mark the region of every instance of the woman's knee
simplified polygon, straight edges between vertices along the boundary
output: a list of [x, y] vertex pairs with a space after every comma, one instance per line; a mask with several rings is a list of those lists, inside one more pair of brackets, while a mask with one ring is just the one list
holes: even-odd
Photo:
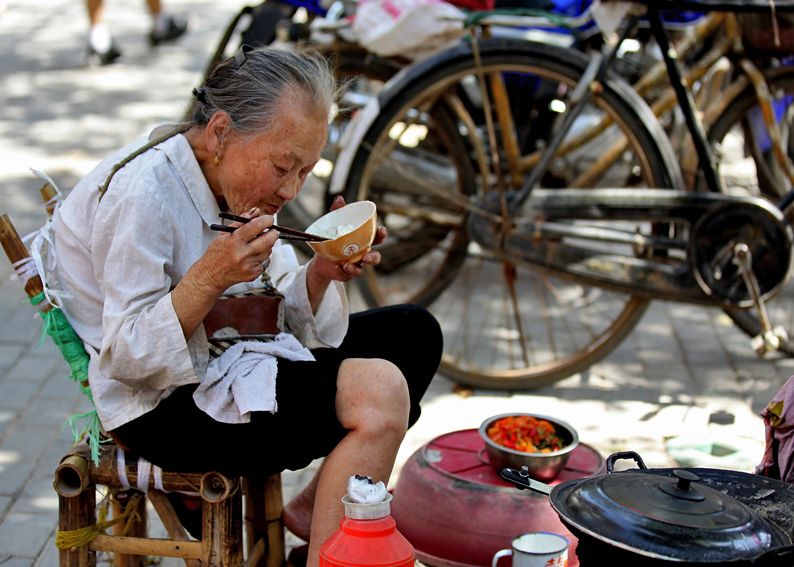
[[343, 426], [376, 426], [406, 428], [410, 404], [408, 388], [404, 375], [396, 365], [386, 359], [370, 359], [352, 358], [344, 361], [340, 367], [337, 382], [337, 398], [338, 416]]

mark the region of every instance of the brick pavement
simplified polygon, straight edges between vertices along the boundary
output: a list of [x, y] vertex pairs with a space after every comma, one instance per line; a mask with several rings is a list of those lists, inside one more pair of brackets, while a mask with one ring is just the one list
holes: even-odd
[[[158, 124], [178, 116], [223, 27], [243, 1], [217, 2], [210, 0], [168, 0], [170, 9], [191, 13], [192, 30], [180, 44], [151, 52], [144, 42], [148, 23], [141, 3], [108, 2], [107, 20], [125, 50], [124, 62], [109, 68], [88, 69], [82, 66], [85, 19], [81, 3], [62, 0], [11, 0], [0, 14], [0, 93], [4, 93], [0, 116], [0, 201], [23, 233], [43, 223], [44, 214], [37, 195], [38, 182], [27, 172], [28, 165], [47, 170], [67, 188], [107, 152]], [[794, 372], [794, 360], [758, 360], [751, 351], [747, 340], [719, 311], [656, 302], [620, 349], [588, 371], [533, 393], [475, 391], [467, 397], [454, 392], [453, 383], [437, 375], [426, 398], [423, 417], [409, 433], [398, 458], [398, 468], [416, 449], [443, 432], [475, 427], [488, 416], [517, 409], [564, 416], [578, 429], [581, 439], [603, 453], [626, 448], [639, 451], [651, 467], [671, 464], [663, 444], [665, 437], [722, 431], [725, 435], [745, 438], [751, 447], [747, 462], [757, 461], [764, 432], [757, 414], [785, 379]], [[49, 567], [58, 564], [53, 541], [58, 504], [50, 485], [53, 468], [70, 444], [70, 434], [61, 428], [66, 415], [88, 408], [68, 379], [65, 365], [48, 342], [38, 348], [39, 325], [5, 262], [0, 262], [0, 565]], [[312, 473], [312, 468], [283, 475], [287, 497], [304, 484]], [[732, 426], [708, 426], [710, 413], [728, 411], [736, 418]]]

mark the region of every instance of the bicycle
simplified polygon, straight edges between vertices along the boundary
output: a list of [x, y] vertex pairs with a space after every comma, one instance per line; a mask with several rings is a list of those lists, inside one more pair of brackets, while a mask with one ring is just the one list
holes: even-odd
[[[342, 190], [348, 200], [369, 199], [378, 203], [381, 220], [390, 230], [392, 243], [383, 248], [384, 262], [362, 278], [361, 292], [371, 305], [407, 301], [428, 305], [441, 321], [446, 341], [442, 372], [461, 383], [492, 388], [526, 388], [547, 384], [590, 366], [620, 344], [639, 320], [651, 299], [668, 299], [740, 309], [754, 307], [762, 324], [766, 303], [785, 284], [790, 263], [792, 231], [779, 209], [761, 198], [725, 195], [700, 122], [667, 47], [668, 39], [659, 15], [659, 9], [767, 10], [767, 1], [699, 1], [635, 2], [647, 15], [700, 160], [700, 168], [712, 193], [688, 193], [674, 150], [658, 119], [631, 86], [611, 71], [617, 51], [640, 17], [633, 12], [605, 51], [591, 56], [546, 45], [476, 37], [403, 71], [359, 114], [356, 134], [346, 140], [333, 175], [332, 190]], [[626, 144], [610, 167], [600, 167], [601, 150], [624, 139]], [[766, 324], [760, 338], [767, 343], [781, 342], [782, 334]], [[491, 300], [480, 306], [470, 301], [473, 286]], [[777, 2], [779, 12], [794, 10], [794, 2]], [[742, 90], [735, 100], [746, 101]]]

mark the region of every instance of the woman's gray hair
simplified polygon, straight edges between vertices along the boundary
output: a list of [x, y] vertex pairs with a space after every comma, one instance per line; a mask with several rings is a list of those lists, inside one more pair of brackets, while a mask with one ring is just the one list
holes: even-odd
[[287, 49], [267, 47], [252, 49], [242, 49], [233, 57], [221, 63], [211, 72], [202, 88], [194, 90], [196, 102], [192, 123], [205, 126], [216, 111], [224, 111], [229, 114], [234, 129], [243, 134], [257, 134], [267, 129], [273, 121], [282, 97], [303, 94], [316, 108], [327, 112], [336, 100], [337, 90], [335, 80], [327, 60], [313, 49]]

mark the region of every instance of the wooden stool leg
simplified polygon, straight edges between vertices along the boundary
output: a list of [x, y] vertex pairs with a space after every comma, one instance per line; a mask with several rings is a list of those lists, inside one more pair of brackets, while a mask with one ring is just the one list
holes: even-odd
[[285, 563], [285, 550], [283, 512], [283, 495], [280, 474], [275, 474], [267, 477], [265, 481], [265, 516], [267, 524], [267, 536], [268, 548], [266, 562], [267, 567], [283, 567]]
[[[134, 509], [132, 513], [137, 515], [137, 518], [131, 520], [130, 527], [124, 532], [127, 522], [121, 522], [113, 526], [113, 533], [117, 535], [123, 535], [129, 537], [136, 537], [145, 538], [147, 534], [146, 500], [143, 494], [126, 491], [118, 491], [112, 501], [112, 509], [113, 517], [118, 517], [124, 512], [130, 501], [133, 501]], [[114, 553], [114, 563], [115, 567], [145, 567], [147, 564], [146, 557], [137, 555], [131, 555], [119, 552]]]
[[[59, 531], [69, 531], [94, 525], [96, 521], [95, 508], [96, 504], [94, 487], [90, 486], [74, 497], [59, 496]], [[59, 567], [96, 567], [96, 554], [85, 545], [76, 549], [70, 550], [59, 550]]]
[[247, 542], [247, 554], [246, 567], [266, 567], [265, 557], [267, 553], [267, 527], [265, 497], [265, 479], [261, 477], [246, 477], [242, 479], [244, 496], [245, 531]]
[[235, 482], [235, 486], [218, 487], [213, 485], [218, 478], [214, 473], [209, 473], [202, 478], [201, 487], [201, 493], [203, 500], [202, 515], [203, 519], [202, 540], [203, 553], [202, 558], [203, 565], [218, 567], [240, 567], [243, 563], [242, 506], [242, 498], [239, 483]]
[[[190, 539], [180, 521], [172, 505], [165, 494], [157, 490], [151, 490], [148, 494], [149, 501], [151, 502], [155, 511], [162, 522], [170, 538], [175, 541], [180, 542], [188, 542]], [[186, 567], [201, 567], [200, 560], [185, 559], [185, 563]]]

